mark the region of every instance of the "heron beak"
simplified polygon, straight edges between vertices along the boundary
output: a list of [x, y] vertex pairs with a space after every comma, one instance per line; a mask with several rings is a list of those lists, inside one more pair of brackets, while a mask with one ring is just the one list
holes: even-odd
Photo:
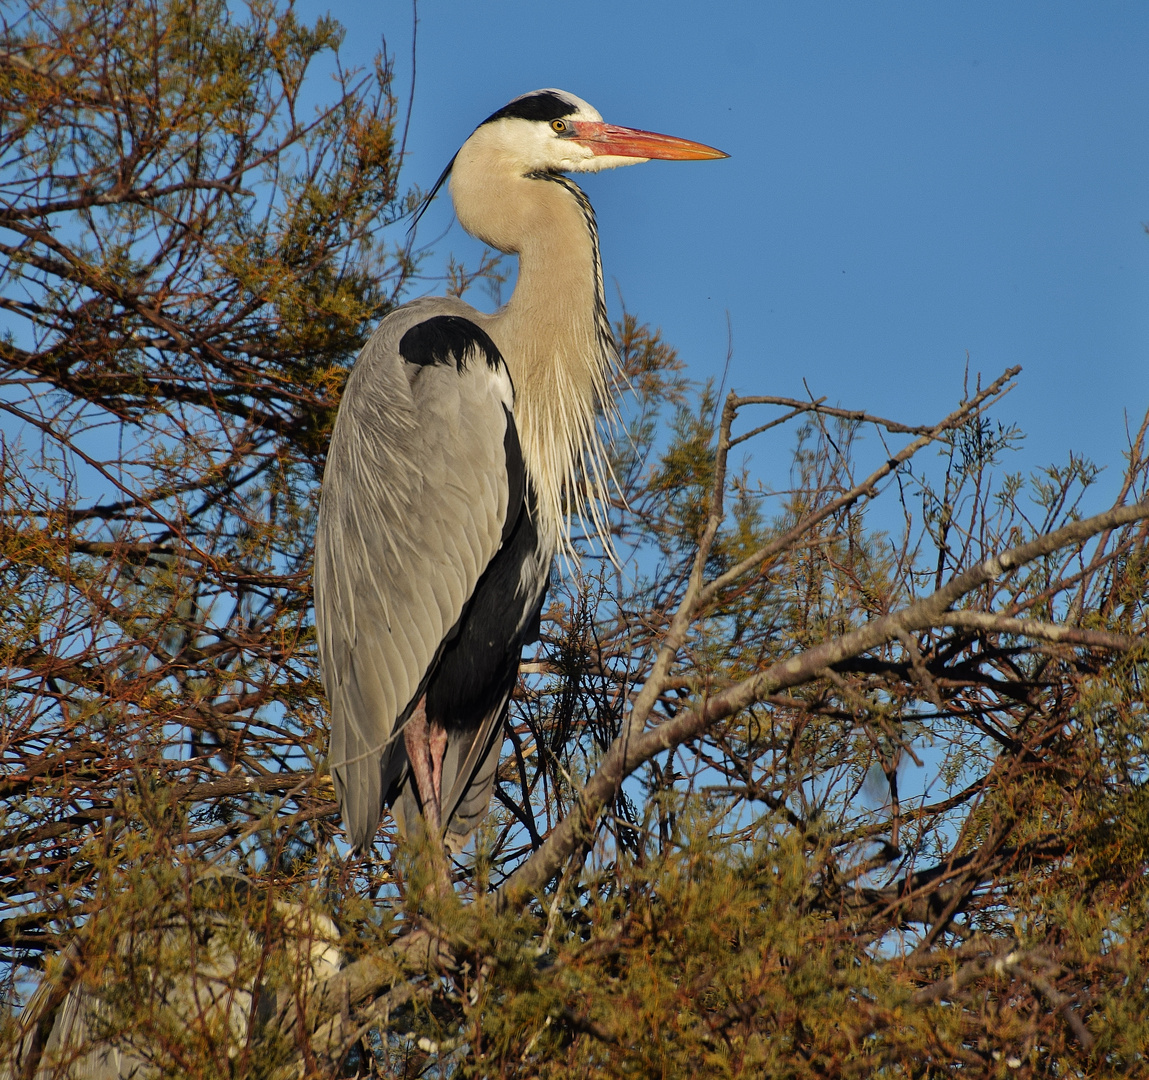
[[595, 156], [610, 156], [642, 159], [687, 160], [727, 159], [728, 154], [710, 146], [677, 137], [636, 129], [626, 128], [599, 122], [576, 122], [574, 140], [592, 151]]

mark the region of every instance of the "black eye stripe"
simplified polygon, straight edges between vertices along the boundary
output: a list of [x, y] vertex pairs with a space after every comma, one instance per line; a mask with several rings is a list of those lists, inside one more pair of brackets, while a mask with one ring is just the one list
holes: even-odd
[[506, 118], [516, 118], [534, 121], [551, 121], [573, 115], [577, 112], [577, 106], [565, 98], [548, 91], [538, 92], [513, 101], [484, 120], [483, 124]]

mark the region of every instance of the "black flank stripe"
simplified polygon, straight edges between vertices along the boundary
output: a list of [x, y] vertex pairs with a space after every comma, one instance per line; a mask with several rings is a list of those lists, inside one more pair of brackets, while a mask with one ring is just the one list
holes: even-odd
[[506, 426], [504, 437], [504, 445], [508, 484], [508, 509], [502, 532], [501, 543], [505, 544], [518, 522], [518, 512], [524, 507], [527, 487], [527, 477], [516, 427], [512, 413], [504, 407]]
[[529, 605], [535, 591], [533, 583], [523, 595], [523, 564], [536, 558], [538, 538], [531, 509], [534, 499], [528, 482], [526, 503], [509, 508], [515, 526], [480, 578], [458, 622], [447, 637], [426, 686], [426, 710], [428, 719], [442, 723], [449, 731], [477, 731], [485, 716], [503, 700], [514, 684], [524, 644], [537, 637], [542, 596]]
[[495, 344], [481, 328], [469, 320], [459, 316], [436, 316], [417, 324], [405, 333], [399, 343], [400, 356], [407, 362], [419, 366], [434, 364], [455, 365], [460, 373], [465, 370], [468, 362], [477, 352], [481, 353], [492, 370], [497, 370], [504, 361]]

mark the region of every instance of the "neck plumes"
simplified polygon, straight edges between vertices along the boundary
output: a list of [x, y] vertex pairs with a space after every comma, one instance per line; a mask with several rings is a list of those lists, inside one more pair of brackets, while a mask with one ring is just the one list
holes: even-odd
[[599, 404], [609, 404], [609, 382], [616, 355], [605, 307], [596, 228], [590, 204], [575, 183], [559, 173], [500, 178], [500, 184], [483, 187], [500, 194], [469, 201], [460, 189], [470, 186], [457, 161], [452, 190], [460, 220], [466, 229], [501, 250], [519, 254], [518, 282], [510, 302], [488, 321], [488, 330], [505, 357], [515, 388], [515, 422], [537, 501], [541, 541], [552, 549], [569, 548], [571, 514], [583, 513], [584, 499], [591, 527], [609, 552], [606, 513], [610, 471], [597, 423]]

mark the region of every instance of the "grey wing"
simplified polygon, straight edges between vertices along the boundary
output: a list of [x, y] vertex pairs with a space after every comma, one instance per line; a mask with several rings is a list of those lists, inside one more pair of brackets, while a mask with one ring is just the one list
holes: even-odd
[[357, 359], [342, 400], [325, 468], [316, 540], [315, 609], [320, 659], [331, 712], [330, 766], [349, 839], [360, 848], [368, 847], [383, 812], [384, 778], [399, 732], [445, 639], [457, 621], [478, 580], [500, 546], [508, 510], [509, 488], [504, 441], [514, 395], [499, 355], [405, 363], [399, 349], [408, 331], [474, 314], [462, 301], [430, 300], [406, 305], [386, 318]]

